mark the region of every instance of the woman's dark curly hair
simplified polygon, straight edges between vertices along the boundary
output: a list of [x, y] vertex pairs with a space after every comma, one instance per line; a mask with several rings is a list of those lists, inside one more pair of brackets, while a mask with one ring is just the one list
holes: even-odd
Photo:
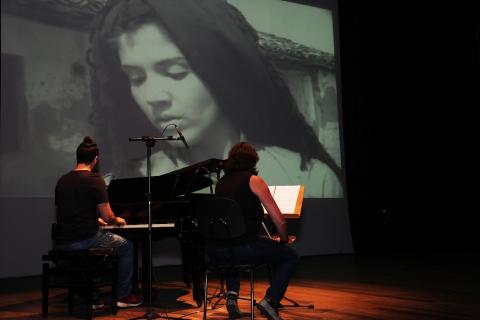
[[240, 142], [233, 146], [229, 152], [228, 158], [224, 166], [224, 170], [227, 174], [232, 172], [241, 171], [248, 171], [255, 175], [259, 174], [256, 168], [256, 165], [259, 159], [258, 155], [254, 147], [250, 144], [246, 142]]

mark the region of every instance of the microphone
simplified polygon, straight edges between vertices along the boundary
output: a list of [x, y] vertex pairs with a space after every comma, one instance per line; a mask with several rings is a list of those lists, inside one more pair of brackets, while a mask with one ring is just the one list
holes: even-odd
[[188, 150], [189, 147], [187, 143], [185, 138], [181, 132], [176, 125], [175, 128], [179, 136], [180, 140], [182, 140], [183, 143]]

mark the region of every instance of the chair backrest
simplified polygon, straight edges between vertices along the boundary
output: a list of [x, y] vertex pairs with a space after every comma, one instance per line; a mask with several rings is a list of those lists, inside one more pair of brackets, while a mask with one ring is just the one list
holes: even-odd
[[197, 207], [197, 215], [199, 231], [207, 240], [225, 240], [237, 238], [245, 234], [246, 230], [244, 215], [243, 215], [242, 210], [236, 201], [225, 197], [214, 196], [200, 201]]

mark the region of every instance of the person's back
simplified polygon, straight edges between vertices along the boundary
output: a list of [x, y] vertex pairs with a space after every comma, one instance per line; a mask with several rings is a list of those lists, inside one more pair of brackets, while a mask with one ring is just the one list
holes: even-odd
[[246, 232], [244, 236], [238, 239], [235, 239], [237, 244], [255, 240], [260, 230], [261, 224], [263, 217], [263, 209], [260, 201], [256, 195], [251, 190], [249, 184], [252, 173], [245, 171], [239, 171], [237, 172], [233, 172], [222, 177], [218, 182], [215, 189], [215, 194], [221, 196], [235, 200], [239, 205], [244, 215], [246, 226]]
[[93, 236], [99, 230], [96, 207], [100, 203], [108, 202], [105, 183], [98, 174], [85, 170], [77, 171], [73, 170], [61, 177], [57, 183], [55, 190], [55, 202], [57, 209], [57, 225], [55, 235], [55, 240], [60, 241], [71, 241], [85, 239]]

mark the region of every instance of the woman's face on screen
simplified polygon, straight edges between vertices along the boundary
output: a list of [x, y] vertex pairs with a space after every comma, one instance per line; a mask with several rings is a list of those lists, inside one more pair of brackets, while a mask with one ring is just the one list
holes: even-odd
[[205, 132], [220, 117], [220, 110], [209, 91], [202, 82], [191, 69], [187, 60], [170, 38], [166, 32], [155, 24], [151, 23], [142, 26], [137, 30], [121, 34], [118, 38], [119, 54], [122, 69], [128, 78], [133, 98], [149, 120], [157, 129], [161, 130], [171, 123], [177, 124], [189, 142], [193, 144], [200, 139]]

